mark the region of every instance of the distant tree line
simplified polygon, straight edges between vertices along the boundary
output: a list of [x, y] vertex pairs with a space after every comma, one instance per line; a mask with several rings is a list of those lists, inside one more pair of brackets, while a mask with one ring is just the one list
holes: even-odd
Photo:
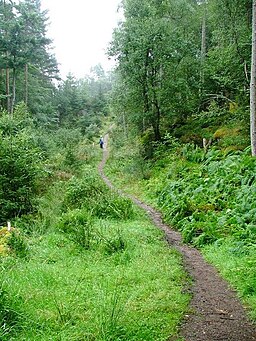
[[58, 68], [58, 64], [51, 47], [52, 41], [47, 36], [47, 11], [42, 11], [40, 0], [24, 0], [16, 1], [0, 0], [0, 225], [5, 224], [9, 220], [37, 211], [37, 198], [46, 190], [45, 181], [51, 184], [54, 179], [53, 174], [67, 170], [71, 172], [77, 172], [80, 164], [79, 153], [76, 149], [77, 145], [99, 137], [103, 117], [108, 114], [108, 97], [112, 84], [112, 77], [110, 73], [106, 73], [100, 65], [92, 67], [90, 74], [81, 79], [77, 79], [71, 74], [61, 80]]
[[0, 0], [0, 51], [1, 89], [1, 106], [6, 109], [9, 113], [13, 113], [14, 108], [17, 102], [23, 101], [28, 105], [36, 101], [40, 101], [40, 95], [38, 95], [38, 89], [48, 92], [54, 91], [50, 81], [58, 76], [58, 69], [57, 62], [51, 51], [51, 41], [46, 35], [47, 19], [45, 11], [41, 11], [39, 0], [25, 0], [17, 3], [13, 1]]
[[82, 130], [86, 130], [85, 126], [92, 124], [99, 123], [99, 113], [106, 113], [106, 95], [111, 87], [111, 76], [106, 74], [100, 65], [93, 67], [90, 74], [79, 80], [70, 74], [65, 80], [61, 80], [58, 68], [58, 64], [52, 49], [52, 40], [47, 37], [47, 28], [48, 22], [47, 11], [42, 11], [40, 0], [24, 0], [18, 1], [0, 0], [0, 109], [13, 114], [16, 105], [21, 102], [25, 103], [29, 111], [40, 126], [55, 128], [64, 125], [71, 127], [80, 126]]

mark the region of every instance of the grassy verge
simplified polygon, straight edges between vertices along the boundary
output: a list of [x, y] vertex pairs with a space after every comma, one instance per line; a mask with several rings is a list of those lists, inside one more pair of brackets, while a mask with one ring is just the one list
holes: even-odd
[[[181, 269], [180, 258], [176, 253], [168, 248], [162, 240], [162, 234], [143, 218], [129, 222], [118, 222], [102, 221], [97, 223], [96, 228], [101, 238], [91, 251], [82, 249], [65, 236], [55, 232], [48, 233], [39, 239], [30, 240], [30, 261], [21, 261], [8, 258], [1, 262], [4, 275], [2, 286], [7, 296], [12, 298], [12, 309], [19, 319], [7, 329], [2, 326], [1, 340], [153, 340], [166, 340], [168, 336], [176, 334], [178, 324], [188, 300], [188, 296], [181, 293], [185, 278]], [[115, 239], [117, 234], [122, 236], [125, 246], [122, 251], [109, 249], [108, 244]]]
[[202, 251], [206, 259], [217, 267], [223, 277], [227, 279], [237, 291], [239, 296], [243, 301], [249, 312], [250, 317], [254, 321], [256, 321], [256, 278], [255, 274], [256, 258], [256, 249], [255, 245], [247, 245], [240, 241], [240, 242], [231, 238], [224, 241], [212, 244], [214, 245], [205, 246]]
[[140, 341], [163, 341], [177, 334], [178, 327], [188, 303], [190, 295], [182, 293], [185, 283], [188, 279], [182, 268], [180, 256], [168, 247], [161, 232], [155, 228], [143, 214], [135, 208], [129, 200], [120, 198], [114, 193], [107, 189], [96, 173], [96, 167], [87, 165], [79, 175], [63, 180], [51, 187], [39, 203], [38, 217], [24, 217], [16, 222], [17, 227], [22, 229], [27, 246], [27, 256], [22, 258], [13, 253], [0, 257], [0, 302], [1, 306], [0, 321], [0, 339], [4, 341], [17, 340], [23, 341], [74, 340], [116, 341], [121, 340]]

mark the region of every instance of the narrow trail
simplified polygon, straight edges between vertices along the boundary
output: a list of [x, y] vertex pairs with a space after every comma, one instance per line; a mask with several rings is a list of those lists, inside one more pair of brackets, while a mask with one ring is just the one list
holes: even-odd
[[[151, 219], [157, 227], [164, 231], [168, 243], [182, 254], [185, 267], [192, 279], [193, 283], [190, 291], [192, 295], [192, 299], [190, 305], [189, 314], [186, 316], [180, 329], [180, 336], [187, 341], [256, 341], [256, 326], [250, 322], [243, 307], [236, 294], [220, 276], [215, 268], [206, 262], [198, 250], [182, 243], [181, 235], [162, 222], [161, 214], [151, 207], [133, 196], [127, 195], [131, 200], [146, 211]], [[105, 175], [103, 169], [108, 158], [108, 149], [107, 147], [109, 135], [107, 134], [104, 139], [105, 143], [102, 160], [99, 166], [99, 173], [107, 185], [111, 188], [116, 190], [110, 181]], [[118, 194], [125, 195], [121, 190], [117, 190]], [[176, 341], [177, 337], [169, 339], [169, 341]]]

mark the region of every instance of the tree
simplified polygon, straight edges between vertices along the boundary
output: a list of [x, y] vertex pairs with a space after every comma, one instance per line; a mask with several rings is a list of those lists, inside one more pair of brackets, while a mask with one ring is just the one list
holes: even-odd
[[250, 93], [250, 118], [251, 124], [250, 122], [251, 136], [251, 146], [252, 156], [256, 156], [256, 0], [253, 0], [252, 14], [252, 44], [251, 65], [251, 72]]
[[[17, 86], [17, 81], [20, 74], [23, 74], [25, 81], [22, 86], [23, 90], [22, 98], [18, 98], [18, 100], [23, 100], [27, 103], [29, 102], [28, 97], [29, 85], [28, 87], [29, 75], [29, 66], [36, 67], [43, 74], [45, 78], [51, 79], [57, 76], [57, 63], [54, 57], [49, 51], [51, 40], [46, 37], [46, 12], [41, 12], [40, 7], [40, 1], [30, 0], [24, 0], [16, 4], [11, 2], [7, 4], [0, 0], [0, 7], [6, 12], [1, 21], [2, 30], [6, 33], [0, 37], [1, 67], [11, 71], [12, 83], [9, 82], [9, 77], [6, 77], [6, 93], [7, 99], [11, 98], [10, 105], [7, 101], [7, 108], [8, 112], [12, 113], [16, 102]], [[10, 96], [8, 89], [12, 90]]]
[[[251, 0], [235, 0], [231, 1], [223, 0], [209, 0], [207, 4], [208, 27], [210, 28], [207, 56], [207, 62], [205, 65], [205, 92], [209, 94], [216, 95], [215, 97], [226, 98], [230, 101], [234, 101], [245, 107], [248, 105], [249, 83], [249, 72], [248, 67], [250, 64], [250, 58], [251, 18]], [[209, 101], [212, 96], [208, 96]]]
[[6, 113], [2, 113], [0, 120], [0, 204], [0, 224], [15, 217], [23, 214], [30, 213], [33, 209], [33, 200], [38, 191], [39, 180], [43, 173], [40, 151], [35, 144], [32, 132], [33, 124], [24, 106], [17, 107], [12, 116]]
[[[169, 125], [174, 124], [176, 120], [182, 121], [194, 110], [198, 102], [199, 74], [198, 69], [200, 65], [199, 53], [200, 49], [200, 41], [194, 32], [198, 30], [197, 20], [195, 14], [196, 2], [187, 0], [181, 1], [172, 0], [167, 2], [162, 0], [139, 1], [135, 0], [125, 0], [124, 8], [125, 21], [115, 30], [111, 47], [109, 53], [117, 59], [119, 63], [117, 69], [121, 83], [120, 88], [125, 87], [125, 95], [122, 96], [128, 118], [141, 132], [152, 128], [154, 140], [160, 140], [163, 123]], [[193, 22], [190, 17], [195, 18]]]

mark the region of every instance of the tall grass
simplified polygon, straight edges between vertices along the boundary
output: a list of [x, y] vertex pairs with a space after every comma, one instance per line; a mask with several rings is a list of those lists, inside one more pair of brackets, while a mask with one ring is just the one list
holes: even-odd
[[[182, 269], [180, 256], [166, 245], [161, 232], [155, 229], [144, 215], [138, 211], [130, 200], [119, 196], [114, 192], [109, 190], [97, 174], [94, 162], [101, 157], [100, 152], [94, 153], [90, 164], [67, 177], [57, 175], [57, 168], [51, 167], [55, 175], [51, 174], [45, 190], [37, 201], [37, 212], [33, 215], [24, 216], [14, 221], [15, 227], [21, 229], [26, 235], [29, 257], [19, 258], [15, 253], [0, 258], [0, 278], [5, 278], [1, 298], [1, 340], [6, 341], [17, 340], [21, 341], [70, 340], [106, 341], [131, 340], [164, 341], [170, 336], [177, 335], [177, 329], [188, 303], [189, 295], [182, 293], [187, 278]], [[71, 168], [69, 163], [68, 172]]]
[[121, 223], [106, 221], [101, 223], [100, 229], [104, 239], [92, 250], [82, 250], [74, 242], [61, 233], [47, 233], [40, 240], [34, 239], [31, 245], [31, 256], [28, 262], [16, 262], [13, 268], [4, 263], [2, 267], [8, 279], [9, 297], [17, 297], [17, 292], [22, 302], [22, 319], [18, 321], [19, 329], [13, 329], [13, 334], [7, 333], [5, 340], [43, 340], [152, 340], [166, 340], [168, 336], [176, 334], [178, 324], [188, 301], [188, 295], [181, 294], [185, 276], [181, 269], [180, 258], [176, 253], [167, 248], [160, 232], [144, 219], [122, 223], [122, 237], [125, 241], [126, 248], [115, 252], [106, 252], [104, 241], [113, 239], [113, 230], [118, 231]]

